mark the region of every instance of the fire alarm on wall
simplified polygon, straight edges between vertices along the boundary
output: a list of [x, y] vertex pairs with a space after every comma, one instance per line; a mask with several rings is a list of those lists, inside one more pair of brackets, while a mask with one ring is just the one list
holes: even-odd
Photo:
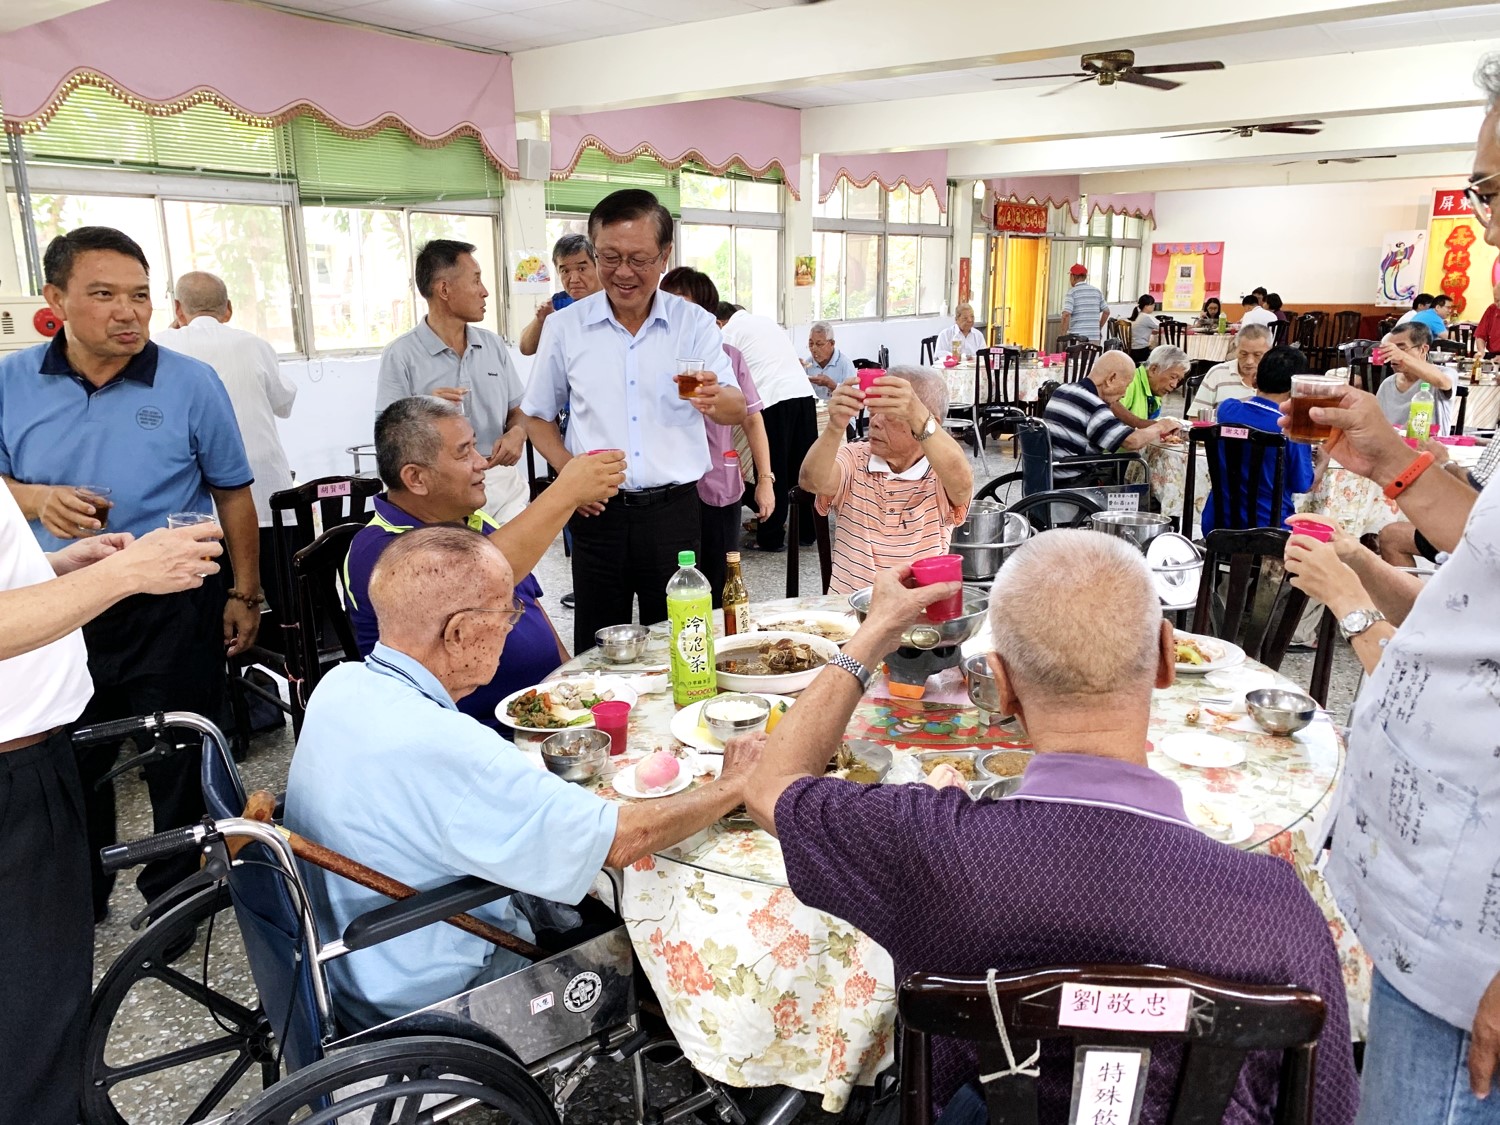
[[51, 309], [44, 307], [36, 311], [33, 317], [33, 326], [40, 335], [49, 338], [55, 336], [62, 326], [62, 322]]

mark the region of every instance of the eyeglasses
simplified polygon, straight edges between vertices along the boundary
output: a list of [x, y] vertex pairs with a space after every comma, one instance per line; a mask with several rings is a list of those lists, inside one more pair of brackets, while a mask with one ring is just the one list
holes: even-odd
[[507, 629], [514, 629], [526, 610], [525, 603], [518, 597], [514, 597], [510, 607], [467, 607], [453, 612], [444, 621], [439, 630], [439, 635], [443, 636], [452, 620], [463, 613], [495, 613], [505, 615], [505, 624]]
[[1496, 173], [1482, 178], [1466, 188], [1463, 194], [1475, 216], [1482, 223], [1489, 224], [1493, 211], [1493, 200], [1500, 192], [1494, 191], [1479, 192], [1478, 185], [1497, 178], [1500, 173]]
[[626, 257], [616, 253], [604, 251], [600, 251], [596, 253], [599, 267], [613, 271], [628, 263], [631, 269], [635, 271], [645, 271], [656, 265], [663, 258], [663, 253], [659, 252], [651, 256], [634, 255]]

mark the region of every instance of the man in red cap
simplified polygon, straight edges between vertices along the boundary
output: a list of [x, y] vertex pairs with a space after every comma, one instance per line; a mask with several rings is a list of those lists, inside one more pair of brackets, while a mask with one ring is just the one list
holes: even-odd
[[1088, 270], [1083, 264], [1077, 263], [1070, 268], [1070, 288], [1064, 299], [1060, 332], [1065, 335], [1071, 332], [1084, 337], [1094, 343], [1100, 342], [1103, 326], [1109, 315], [1109, 310], [1102, 291], [1086, 281]]

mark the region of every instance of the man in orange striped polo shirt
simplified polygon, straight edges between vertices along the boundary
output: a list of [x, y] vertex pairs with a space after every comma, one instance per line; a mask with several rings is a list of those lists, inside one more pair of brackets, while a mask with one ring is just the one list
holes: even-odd
[[[948, 408], [946, 386], [936, 375], [919, 367], [895, 367], [875, 381], [867, 396], [853, 379], [835, 388], [830, 399], [828, 424], [802, 463], [798, 486], [815, 494], [819, 513], [835, 512], [830, 593], [848, 593], [872, 585], [879, 570], [910, 564], [913, 559], [947, 552], [952, 528], [964, 521], [973, 488], [973, 473], [964, 451], [941, 425]], [[869, 441], [841, 445], [847, 426], [864, 405], [870, 410]]]

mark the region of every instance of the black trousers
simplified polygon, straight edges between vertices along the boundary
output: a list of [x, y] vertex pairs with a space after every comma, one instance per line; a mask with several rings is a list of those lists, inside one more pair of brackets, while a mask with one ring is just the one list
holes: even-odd
[[713, 590], [713, 608], [722, 608], [723, 590], [727, 574], [727, 553], [739, 550], [741, 504], [736, 502], [722, 507], [701, 503], [701, 549], [699, 553], [698, 569], [704, 573]]
[[[95, 692], [79, 723], [91, 723], [174, 709], [195, 712], [218, 721], [224, 700], [226, 670], [222, 634], [224, 586], [215, 578], [198, 589], [165, 596], [139, 595], [123, 600], [83, 628]], [[98, 851], [117, 840], [114, 784], [96, 788], [95, 784], [116, 762], [119, 746], [99, 745], [79, 749], [78, 769], [84, 788], [95, 918], [103, 917], [115, 877], [102, 872]], [[200, 819], [205, 813], [199, 778], [200, 748], [195, 734], [177, 754], [144, 767], [156, 832], [182, 826]], [[147, 863], [136, 884], [149, 901], [198, 868], [198, 857], [190, 854]]]
[[596, 644], [595, 633], [606, 626], [632, 622], [635, 601], [639, 602], [640, 622], [650, 625], [667, 617], [665, 587], [678, 568], [678, 551], [701, 551], [700, 501], [694, 483], [670, 499], [644, 506], [628, 505], [620, 495], [610, 500], [601, 516], [573, 516], [568, 525], [573, 535], [572, 569], [575, 598], [574, 652], [580, 652]]
[[[761, 415], [765, 425], [769, 448], [771, 472], [777, 477], [774, 484], [775, 508], [769, 519], [760, 521], [756, 534], [757, 546], [765, 550], [780, 550], [785, 544], [785, 528], [788, 512], [787, 494], [797, 481], [802, 463], [808, 451], [817, 438], [815, 397], [807, 396], [783, 401], [765, 409]], [[804, 543], [812, 543], [811, 528], [805, 530]]]
[[84, 1038], [88, 1020], [93, 942], [82, 792], [72, 746], [65, 730], [43, 743], [0, 755], [0, 951], [0, 1013], [0, 1121], [44, 1125], [77, 1125], [83, 1074]]

